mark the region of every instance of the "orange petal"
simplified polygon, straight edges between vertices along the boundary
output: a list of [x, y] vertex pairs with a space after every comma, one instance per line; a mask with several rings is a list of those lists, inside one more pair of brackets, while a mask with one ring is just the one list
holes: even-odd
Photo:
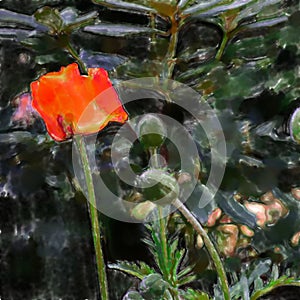
[[32, 95], [33, 99], [32, 105], [39, 113], [44, 120], [49, 133], [55, 140], [60, 141], [64, 140], [74, 134], [87, 134], [94, 133], [102, 129], [111, 121], [123, 123], [127, 120], [128, 115], [122, 106], [117, 94], [110, 81], [106, 70], [99, 68], [94, 68], [88, 69], [88, 75], [81, 75], [77, 64], [74, 63], [66, 67], [62, 67], [60, 71], [47, 73], [31, 84]]

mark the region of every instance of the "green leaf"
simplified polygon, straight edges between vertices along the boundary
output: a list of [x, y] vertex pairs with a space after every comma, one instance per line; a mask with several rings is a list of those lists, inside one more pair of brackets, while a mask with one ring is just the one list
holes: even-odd
[[110, 54], [99, 52], [90, 51], [82, 49], [81, 50], [79, 56], [88, 68], [95, 68], [100, 67], [110, 71], [127, 61], [128, 59], [127, 57], [115, 54]]
[[192, 0], [193, 1], [189, 0], [179, 0], [178, 6], [180, 9], [184, 9], [189, 3], [189, 2], [193, 2], [192, 3], [196, 1]]
[[27, 38], [35, 36], [41, 32], [47, 31], [47, 27], [40, 24], [35, 21], [33, 17], [23, 14], [18, 13], [3, 9], [0, 9], [0, 39], [12, 39], [21, 42]]
[[210, 73], [215, 69], [221, 69], [225, 68], [225, 65], [223, 63], [216, 60], [214, 60], [200, 66], [196, 68], [191, 68], [177, 76], [176, 79], [180, 81], [187, 81], [195, 78], [199, 78], [204, 77]]
[[132, 11], [132, 10], [137, 12], [144, 13], [157, 12], [152, 8], [141, 5], [129, 2], [124, 1], [108, 0], [92, 0], [93, 3], [97, 4], [102, 5], [111, 9], [117, 10], [120, 11]]
[[128, 79], [144, 77], [148, 77], [159, 76], [159, 75], [161, 71], [162, 62], [158, 60], [152, 60], [146, 59], [142, 60], [134, 58], [132, 58], [126, 62], [118, 67], [117, 70], [118, 76]]
[[256, 300], [275, 289], [276, 288], [283, 286], [296, 286], [300, 287], [300, 280], [298, 279], [290, 278], [286, 276], [282, 276], [276, 280], [270, 282], [270, 283], [263, 287], [263, 289], [257, 291], [252, 295], [251, 296], [250, 300]]
[[182, 295], [183, 299], [188, 300], [208, 300], [210, 299], [209, 295], [204, 292], [195, 290], [190, 288], [188, 288], [188, 289], [184, 291], [180, 291], [180, 295]]
[[268, 76], [267, 71], [258, 69], [252, 65], [248, 64], [250, 65], [245, 65], [232, 71], [232, 72], [228, 73], [228, 77], [226, 83], [214, 92], [214, 96], [219, 100], [229, 99], [236, 97], [248, 97], [252, 96], [255, 91], [256, 94], [263, 90], [264, 86], [264, 83]]
[[63, 19], [65, 24], [64, 29], [64, 31], [70, 33], [78, 29], [82, 28], [95, 22], [96, 18], [97, 18], [98, 14], [97, 12], [91, 12], [87, 14], [80, 16], [78, 16], [77, 10], [76, 10], [72, 8], [67, 8], [63, 10], [60, 14]]
[[[172, 278], [176, 280], [177, 278], [177, 272], [179, 271], [179, 267], [181, 262], [183, 259], [185, 255], [186, 251], [182, 249], [183, 250], [175, 250], [170, 253], [171, 256], [173, 252], [174, 254], [172, 259], [171, 257], [171, 264], [170, 268], [171, 270]], [[176, 239], [176, 249], [177, 247], [178, 242]]]
[[263, 289], [264, 284], [263, 280], [259, 277], [255, 279], [254, 282], [254, 291], [256, 291], [262, 289]]
[[26, 30], [22, 29], [8, 28], [0, 28], [0, 39], [7, 39], [11, 40], [11, 39], [21, 42], [33, 34], [34, 34], [34, 31]]
[[195, 275], [188, 275], [181, 278], [181, 279], [177, 281], [178, 286], [180, 286], [188, 284], [194, 282], [197, 278], [197, 276]]
[[284, 70], [283, 72], [279, 72], [273, 76], [266, 82], [265, 86], [276, 93], [278, 93], [281, 91], [286, 92], [294, 88], [295, 88], [295, 83], [297, 76], [297, 74], [295, 70], [287, 70], [289, 71]]
[[111, 269], [118, 270], [130, 275], [136, 277], [141, 280], [147, 276], [155, 273], [155, 270], [153, 269], [145, 263], [144, 262], [140, 262], [136, 263], [123, 261], [124, 262], [118, 262], [114, 264], [110, 264], [107, 266]]
[[191, 274], [193, 270], [193, 266], [188, 266], [186, 267], [180, 271], [177, 275], [177, 276], [180, 283], [180, 280], [185, 278], [187, 276], [185, 275]]
[[[159, 229], [158, 228], [156, 233], [153, 229], [152, 227], [151, 231], [151, 235], [153, 242], [152, 241], [151, 253], [152, 253], [157, 264], [160, 270], [164, 277], [164, 278], [168, 278], [169, 276], [169, 271], [165, 263], [165, 259], [163, 251], [163, 246], [158, 233], [159, 231], [158, 232]], [[147, 244], [150, 245], [151, 247], [151, 244]]]
[[61, 49], [61, 45], [59, 41], [52, 36], [48, 35], [43, 35], [39, 37], [30, 37], [22, 41], [22, 44], [35, 50], [41, 55], [46, 54], [53, 53], [53, 51], [57, 51], [57, 50]]
[[[269, 47], [265, 43], [265, 37], [260, 35], [255, 35], [257, 36], [242, 38], [238, 40], [233, 43], [230, 43], [227, 45], [226, 52], [224, 55], [226, 58], [226, 60], [230, 60], [234, 59], [239, 58], [250, 60], [255, 59], [258, 57], [265, 57], [267, 53]], [[274, 44], [276, 40], [277, 39], [274, 39]]]
[[91, 12], [84, 15], [80, 16], [77, 10], [71, 7], [68, 7], [59, 12], [57, 9], [50, 7], [46, 6], [38, 10], [34, 15], [36, 21], [50, 28], [50, 34], [60, 34], [65, 33], [69, 34], [78, 29], [86, 26], [94, 22], [97, 17], [97, 12]]
[[279, 268], [277, 264], [273, 264], [270, 278], [271, 278], [272, 281], [274, 281], [278, 279], [279, 277]]
[[292, 24], [291, 20], [289, 20], [289, 25], [285, 26], [280, 30], [279, 35], [278, 43], [282, 46], [284, 47], [287, 45], [297, 45], [298, 48], [300, 44], [299, 30], [299, 26]]
[[[185, 15], [191, 15], [193, 14], [202, 12], [216, 6], [220, 3], [224, 2], [224, 0], [211, 0], [213, 1], [204, 2], [200, 2], [200, 3], [195, 5], [188, 8], [182, 12]], [[178, 6], [182, 6], [185, 4], [181, 4]]]
[[51, 31], [51, 33], [55, 33], [60, 34], [63, 29], [63, 25], [64, 23], [62, 18], [58, 10], [54, 8], [46, 6], [42, 8], [35, 12], [34, 16], [36, 21], [48, 27]]
[[23, 25], [21, 26], [26, 26], [29, 28], [33, 28], [41, 30], [46, 30], [46, 27], [39, 25], [41, 24], [36, 23], [33, 17], [23, 14], [18, 13], [3, 9], [0, 9], [0, 23], [2, 23], [5, 25], [11, 24], [14, 25], [16, 24], [18, 26]]
[[242, 274], [240, 280], [233, 285], [230, 290], [231, 295], [232, 299], [249, 299], [249, 295], [250, 295], [249, 289], [253, 282], [262, 275], [266, 273], [270, 270], [271, 261], [269, 260], [264, 260], [262, 261], [258, 261], [247, 273], [247, 270], [242, 272]]
[[244, 30], [250, 29], [254, 29], [266, 27], [270, 27], [275, 26], [279, 24], [287, 21], [289, 19], [285, 16], [280, 16], [282, 17], [273, 18], [262, 20], [257, 21], [253, 23], [247, 24], [240, 27], [239, 31]]
[[258, 263], [254, 267], [253, 272], [252, 270], [249, 276], [248, 277], [247, 275], [248, 279], [249, 286], [253, 283], [255, 279], [266, 273], [270, 270], [271, 262], [269, 259], [265, 259], [267, 260], [258, 261]]
[[213, 5], [212, 7], [207, 10], [203, 10], [200, 4], [200, 8], [198, 9], [197, 10], [196, 6], [194, 10], [193, 7], [187, 9], [182, 13], [186, 14], [191, 15], [189, 14], [197, 15], [203, 17], [215, 16], [223, 12], [235, 9], [240, 8], [254, 1], [255, 0], [237, 0], [233, 1], [233, 3], [226, 4], [227, 1], [218, 1], [216, 0], [212, 2], [217, 5]]
[[69, 63], [69, 58], [66, 52], [60, 51], [55, 51], [57, 52], [53, 52], [50, 54], [40, 55], [36, 56], [35, 61], [37, 64], [42, 65], [50, 63], [55, 63], [60, 62], [61, 64], [66, 63], [66, 64]]
[[122, 37], [134, 35], [144, 33], [158, 33], [161, 31], [147, 27], [131, 25], [119, 24], [102, 23], [97, 25], [85, 26], [84, 31], [96, 34], [107, 36], [118, 37]]
[[[257, 0], [243, 8], [242, 11], [240, 11], [237, 17], [237, 21], [241, 21], [244, 19], [248, 19], [257, 15], [263, 11], [264, 9], [276, 4], [281, 3], [281, 0], [275, 0], [257, 1]], [[276, 14], [281, 14], [281, 12], [276, 6], [276, 9], [272, 10], [272, 13], [273, 15], [275, 10]]]

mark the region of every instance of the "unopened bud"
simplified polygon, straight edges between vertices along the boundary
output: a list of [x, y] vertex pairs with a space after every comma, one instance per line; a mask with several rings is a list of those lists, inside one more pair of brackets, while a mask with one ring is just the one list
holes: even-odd
[[290, 125], [289, 123], [290, 131], [290, 135], [293, 140], [298, 143], [300, 143], [300, 108], [297, 108], [292, 115], [290, 119]]
[[148, 114], [144, 116], [143, 116], [139, 122], [138, 126], [139, 132], [139, 138], [142, 144], [143, 144], [145, 148], [149, 148], [160, 147], [164, 141], [165, 139], [166, 134], [166, 130], [164, 125], [161, 119], [153, 114]]
[[142, 192], [144, 196], [147, 200], [154, 201], [158, 201], [160, 200], [159, 204], [163, 205], [170, 204], [178, 197], [179, 193], [179, 187], [177, 182], [175, 178], [169, 174], [161, 170], [155, 169], [149, 169], [143, 173], [140, 177], [140, 187], [142, 188]]
[[136, 205], [131, 212], [131, 215], [136, 219], [142, 221], [142, 220], [146, 220], [147, 216], [156, 208], [156, 206], [153, 202], [149, 201], [145, 201]]

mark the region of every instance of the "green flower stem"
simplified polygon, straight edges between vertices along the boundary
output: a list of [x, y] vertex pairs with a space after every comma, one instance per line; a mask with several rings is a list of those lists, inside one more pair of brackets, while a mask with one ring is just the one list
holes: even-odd
[[166, 221], [162, 216], [162, 208], [160, 207], [158, 208], [159, 220], [159, 231], [162, 248], [162, 252], [164, 260], [164, 268], [166, 273], [164, 274], [167, 281], [169, 281], [170, 277], [170, 275], [168, 272], [168, 261], [169, 261], [168, 257], [167, 244], [166, 225]]
[[155, 41], [156, 36], [155, 29], [155, 17], [156, 17], [154, 13], [151, 12], [150, 15], [150, 26], [153, 31], [152, 35], [151, 36], [151, 42]]
[[162, 75], [164, 79], [170, 79], [173, 77], [173, 73], [175, 65], [176, 65], [176, 61], [175, 57], [176, 53], [178, 38], [179, 27], [178, 23], [174, 20], [174, 15], [172, 18], [172, 24], [171, 35], [168, 49], [164, 60], [163, 67]]
[[[167, 226], [167, 219], [163, 217], [162, 207], [158, 207], [158, 216], [159, 220], [154, 222], [158, 222], [159, 234], [160, 235], [161, 249], [163, 257], [163, 268], [162, 272], [164, 273], [163, 275], [165, 280], [171, 284], [172, 284], [171, 279], [172, 281], [171, 275], [168, 270], [169, 270], [169, 266], [170, 262], [169, 262], [167, 234], [166, 230]], [[160, 168], [160, 163], [158, 159], [159, 150], [158, 147], [151, 147], [153, 148], [149, 148], [149, 152], [152, 157], [154, 156], [154, 161], [153, 159], [154, 167], [156, 168]], [[176, 287], [172, 288], [171, 287], [169, 291], [173, 299], [178, 300], [180, 299], [178, 293], [178, 291]]]
[[[167, 246], [166, 222], [162, 215], [162, 209], [160, 206], [158, 209], [158, 218], [159, 218], [158, 222], [159, 234], [162, 248], [163, 260], [163, 268], [164, 268], [163, 272], [164, 274], [165, 280], [169, 281], [168, 264], [169, 262]], [[158, 147], [150, 147], [148, 150], [151, 157], [154, 158], [152, 161], [154, 165], [153, 167], [158, 169], [159, 167], [160, 169], [160, 164], [158, 159]]]
[[216, 59], [220, 61], [222, 57], [226, 47], [229, 40], [229, 34], [225, 32], [224, 33], [223, 38], [220, 46], [215, 57]]
[[87, 68], [79, 56], [77, 52], [70, 42], [69, 40], [66, 45], [66, 48], [73, 57], [74, 58], [75, 58], [78, 63], [79, 66], [82, 73], [83, 72], [84, 74], [88, 74], [88, 72]]
[[205, 245], [214, 263], [216, 270], [218, 274], [221, 285], [224, 298], [224, 300], [230, 300], [230, 295], [227, 278], [226, 275], [221, 259], [213, 243], [210, 239], [207, 233], [198, 221], [187, 208], [179, 199], [176, 199], [172, 204], [176, 207], [193, 227], [196, 232], [200, 235], [202, 236]]
[[101, 300], [109, 300], [108, 291], [108, 287], [106, 273], [106, 268], [102, 249], [100, 227], [98, 217], [98, 211], [96, 205], [96, 199], [94, 189], [92, 174], [89, 166], [88, 157], [84, 141], [84, 136], [78, 135], [73, 137], [76, 144], [80, 155], [84, 173], [87, 188], [88, 196], [87, 202], [88, 206], [91, 224], [92, 228], [93, 240], [95, 252], [97, 269], [98, 278], [98, 282], [100, 291]]
[[159, 169], [160, 167], [160, 163], [158, 159], [159, 151], [158, 152], [158, 147], [149, 147], [148, 150], [151, 157], [151, 159], [153, 166], [155, 169]]

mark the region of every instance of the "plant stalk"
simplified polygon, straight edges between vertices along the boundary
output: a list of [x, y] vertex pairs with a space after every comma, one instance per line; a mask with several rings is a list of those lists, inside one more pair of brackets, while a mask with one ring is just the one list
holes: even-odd
[[106, 269], [102, 247], [101, 242], [101, 235], [99, 222], [98, 217], [98, 211], [96, 205], [96, 200], [92, 176], [88, 160], [88, 156], [85, 145], [84, 141], [84, 137], [81, 135], [75, 135], [74, 139], [79, 152], [83, 168], [88, 195], [87, 203], [88, 207], [91, 224], [95, 254], [97, 268], [98, 282], [99, 287], [100, 291], [101, 300], [109, 300], [108, 291], [108, 286], [107, 282]]
[[169, 45], [164, 61], [163, 66], [162, 77], [165, 79], [172, 79], [173, 75], [174, 68], [176, 64], [176, 60], [175, 59], [177, 47], [178, 38], [179, 26], [178, 21], [175, 20], [175, 16], [172, 16], [171, 21], [172, 21], [172, 25], [170, 31], [171, 35]]
[[213, 243], [210, 239], [207, 233], [198, 221], [182, 202], [178, 199], [176, 199], [172, 204], [176, 207], [193, 227], [196, 232], [203, 237], [204, 243], [214, 263], [216, 270], [218, 274], [221, 285], [224, 298], [224, 300], [230, 300], [230, 295], [227, 278], [226, 275], [221, 259]]
[[223, 38], [220, 46], [215, 57], [218, 61], [220, 61], [222, 57], [226, 47], [229, 40], [229, 34], [226, 32], [224, 32]]
[[167, 243], [166, 226], [166, 222], [164, 218], [162, 216], [162, 208], [160, 207], [158, 208], [159, 220], [159, 231], [162, 248], [162, 251], [164, 259], [164, 267], [166, 271], [166, 274], [164, 274], [166, 278], [165, 278], [168, 282], [170, 278], [170, 277], [167, 271], [168, 269], [168, 264], [169, 260], [167, 248]]
[[81, 59], [77, 52], [70, 42], [71, 41], [68, 41], [66, 47], [66, 48], [68, 51], [73, 57], [77, 61], [81, 71], [82, 72], [87, 75], [88, 73], [87, 67], [86, 67], [84, 63]]
[[[158, 223], [159, 233], [162, 249], [164, 269], [164, 276], [167, 281], [169, 281], [169, 275], [167, 269], [168, 271], [168, 265], [169, 261], [168, 252], [166, 228], [166, 222], [164, 218], [162, 216], [162, 209], [160, 206], [158, 209], [158, 219], [159, 217]], [[148, 151], [149, 151], [150, 156], [152, 157], [153, 167], [157, 169], [161, 168], [160, 167], [160, 163], [158, 159], [158, 153], [159, 155], [158, 147], [150, 147]]]

